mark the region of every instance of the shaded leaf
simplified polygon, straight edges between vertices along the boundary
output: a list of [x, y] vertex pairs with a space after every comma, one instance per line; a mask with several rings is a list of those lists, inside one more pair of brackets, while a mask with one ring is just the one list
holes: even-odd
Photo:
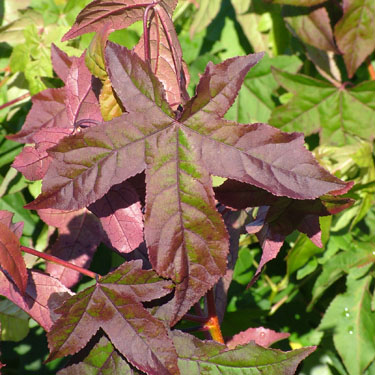
[[321, 142], [342, 145], [349, 143], [352, 136], [358, 136], [368, 140], [373, 138], [374, 134], [373, 120], [375, 113], [375, 98], [373, 94], [375, 87], [375, 81], [366, 81], [352, 88], [343, 87], [337, 88], [329, 83], [301, 75], [297, 75], [273, 69], [274, 76], [281, 86], [295, 95], [286, 105], [277, 108], [273, 111], [270, 121], [273, 125], [286, 131], [304, 131], [307, 135], [320, 131]]
[[[125, 28], [137, 21], [143, 19], [143, 14], [146, 7], [151, 4], [151, 2], [136, 0], [118, 0], [115, 2], [108, 2], [104, 0], [94, 0], [89, 4], [79, 13], [73, 26], [64, 36], [62, 42], [90, 32], [97, 32], [108, 24], [111, 31]], [[163, 0], [162, 3], [166, 8], [169, 14], [171, 15], [177, 3], [177, 0]]]
[[[263, 266], [268, 262], [276, 257], [284, 241], [285, 237], [297, 229], [301, 232], [306, 234], [315, 245], [321, 247], [321, 235], [319, 221], [319, 216], [327, 216], [333, 213], [337, 213], [353, 204], [353, 199], [330, 196], [324, 196], [319, 199], [311, 200], [295, 200], [284, 197], [277, 197], [272, 195], [266, 191], [250, 185], [235, 181], [227, 180], [220, 186], [215, 188], [215, 195], [218, 200], [227, 205], [233, 208], [240, 209], [261, 206], [255, 221], [248, 224], [246, 228], [249, 233], [256, 233], [261, 246], [263, 250], [262, 257], [255, 275], [254, 280], [260, 272]], [[351, 189], [352, 183], [348, 183], [346, 189], [347, 190]], [[342, 193], [347, 192], [343, 189]]]
[[27, 273], [26, 266], [21, 253], [19, 238], [13, 233], [9, 227], [1, 223], [0, 224], [0, 259], [1, 271], [5, 271], [12, 279], [19, 289], [22, 294], [24, 294], [26, 289], [28, 276]]
[[9, 300], [0, 300], [0, 325], [1, 329], [0, 333], [0, 337], [2, 341], [15, 341], [15, 342], [23, 340], [29, 332], [29, 316]]
[[375, 343], [373, 339], [373, 333], [375, 329], [375, 312], [371, 312], [371, 295], [369, 291], [369, 285], [371, 281], [371, 275], [358, 280], [348, 277], [347, 282], [347, 291], [343, 294], [336, 296], [328, 308], [319, 327], [320, 330], [327, 331], [332, 333], [335, 346], [341, 357], [349, 374], [361, 375], [375, 358]]
[[112, 187], [106, 195], [92, 204], [88, 207], [100, 220], [105, 231], [113, 247], [119, 251], [125, 253], [129, 253], [139, 246], [143, 241], [143, 217], [139, 200], [138, 194], [130, 183], [126, 181], [121, 184]]
[[[51, 254], [72, 264], [85, 268], [90, 266], [93, 256], [103, 237], [102, 228], [97, 218], [86, 209], [82, 209], [77, 211], [68, 213], [69, 218], [65, 227], [59, 225], [59, 235], [51, 250]], [[75, 285], [81, 279], [82, 274], [78, 272], [54, 263], [50, 262], [47, 265], [46, 270], [49, 274], [57, 279], [63, 284], [69, 288]]]
[[252, 341], [253, 341], [258, 345], [263, 347], [267, 347], [280, 340], [288, 338], [291, 335], [288, 333], [281, 333], [273, 331], [273, 330], [262, 327], [256, 328], [250, 328], [233, 336], [233, 338], [226, 343], [226, 344], [229, 349], [233, 349], [239, 345], [243, 345], [247, 344]]
[[132, 375], [141, 374], [136, 370], [132, 369], [129, 364], [125, 361], [107, 338], [103, 336], [90, 352], [88, 356], [81, 362], [65, 368], [57, 373], [57, 375], [103, 375], [107, 374], [118, 375]]
[[190, 27], [190, 37], [193, 38], [194, 34], [198, 33], [206, 28], [212, 21], [216, 16], [220, 9], [221, 3], [220, 1], [200, 0], [196, 0], [199, 7], [197, 11], [194, 15], [193, 21]]
[[64, 286], [57, 280], [50, 276], [36, 271], [32, 271], [28, 270], [28, 283], [26, 289], [25, 295], [21, 295], [19, 290], [4, 274], [0, 272], [0, 294], [6, 297], [23, 310], [31, 317], [39, 323], [46, 331], [50, 330], [54, 322], [60, 316], [53, 311], [68, 297], [72, 295], [72, 292]]
[[342, 53], [348, 73], [350, 79], [354, 75], [357, 69], [362, 63], [375, 49], [375, 41], [374, 37], [375, 31], [375, 3], [371, 0], [345, 0], [343, 8], [344, 14], [340, 21], [335, 26], [334, 34], [339, 48]]
[[277, 375], [281, 374], [290, 375], [294, 374], [299, 363], [316, 349], [313, 347], [308, 347], [288, 352], [284, 352], [273, 349], [267, 349], [257, 345], [252, 342], [237, 349], [229, 350], [225, 345], [210, 341], [201, 341], [193, 336], [174, 331], [172, 336], [179, 358], [178, 362], [181, 375], [208, 375], [214, 373], [228, 373], [248, 375], [257, 373], [261, 373], [265, 375]]
[[284, 12], [285, 20], [291, 27], [295, 33], [304, 43], [309, 44], [319, 49], [338, 53], [334, 40], [329, 17], [327, 10], [323, 7], [317, 9], [306, 14], [306, 12], [300, 12], [296, 11], [296, 8], [290, 7]]
[[[48, 336], [49, 345], [51, 352], [48, 360], [75, 353], [86, 345], [99, 328], [103, 329], [117, 350], [123, 354], [129, 362], [141, 370], [150, 374], [178, 374], [176, 352], [163, 324], [146, 311], [140, 302], [160, 297], [170, 292], [170, 283], [157, 278], [155, 272], [141, 270], [141, 261], [126, 262], [115, 271], [103, 278], [100, 282], [69, 299], [58, 311], [64, 314], [56, 323]], [[127, 337], [126, 342], [123, 337]]]

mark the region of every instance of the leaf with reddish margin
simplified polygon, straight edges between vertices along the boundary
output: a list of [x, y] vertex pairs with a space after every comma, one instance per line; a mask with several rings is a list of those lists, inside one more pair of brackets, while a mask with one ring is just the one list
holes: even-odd
[[30, 146], [24, 147], [21, 153], [17, 155], [12, 165], [12, 167], [16, 169], [24, 175], [29, 180], [33, 181], [41, 179], [45, 176], [51, 161], [51, 157], [48, 156], [47, 149], [57, 144], [63, 137], [71, 134], [71, 130], [62, 128], [47, 128], [34, 133], [33, 138], [35, 143], [35, 147]]
[[249, 69], [258, 62], [262, 54], [251, 55], [230, 59], [218, 65], [209, 64], [198, 86], [196, 95], [186, 105], [182, 112], [174, 113], [166, 101], [162, 85], [138, 56], [125, 48], [108, 43], [106, 53], [108, 71], [115, 90], [128, 112], [117, 118], [64, 139], [55, 147], [49, 150], [54, 159], [43, 181], [43, 193], [28, 208], [53, 207], [63, 209], [74, 209], [91, 204], [106, 194], [111, 187], [146, 169], [147, 194], [146, 199], [145, 236], [152, 265], [160, 275], [171, 278], [180, 285], [176, 289], [177, 303], [174, 323], [225, 273], [228, 248], [228, 237], [221, 217], [216, 211], [210, 174], [235, 179], [261, 187], [276, 195], [283, 195], [300, 199], [312, 199], [330, 191], [342, 188], [345, 184], [318, 165], [310, 152], [305, 149], [303, 136], [299, 134], [286, 134], [265, 124], [239, 124], [220, 119], [232, 104]]
[[56, 375], [103, 375], [107, 374], [116, 375], [136, 375], [141, 373], [131, 367], [123, 358], [113, 346], [109, 340], [104, 335], [95, 346], [91, 350], [85, 359], [79, 363], [69, 366], [64, 369], [59, 371]]
[[274, 343], [280, 340], [288, 338], [290, 335], [290, 333], [281, 333], [262, 327], [258, 327], [256, 328], [250, 328], [235, 335], [226, 344], [229, 349], [233, 349], [239, 345], [243, 345], [247, 344], [251, 341], [254, 341], [258, 345], [264, 347], [268, 347]]
[[118, 185], [112, 187], [106, 195], [92, 204], [88, 207], [100, 220], [105, 231], [113, 247], [120, 252], [125, 253], [129, 253], [139, 246], [143, 241], [143, 216], [141, 210], [141, 206], [137, 192], [129, 182], [126, 181]]
[[308, 347], [286, 352], [274, 349], [268, 349], [257, 345], [253, 342], [235, 349], [229, 350], [225, 345], [212, 341], [202, 341], [193, 336], [176, 331], [172, 331], [171, 335], [178, 354], [178, 363], [181, 375], [199, 375], [235, 373], [235, 369], [239, 369], [239, 373], [244, 374], [291, 375], [295, 374], [296, 369], [299, 363], [316, 349], [316, 347]]
[[[158, 78], [163, 85], [166, 94], [166, 98], [171, 107], [175, 110], [179, 104], [185, 103], [189, 98], [186, 88], [187, 84], [185, 77], [188, 77], [188, 71], [184, 67], [182, 59], [182, 50], [175, 30], [171, 20], [162, 6], [158, 5], [153, 9], [155, 10], [150, 18], [147, 30], [147, 35], [149, 46], [149, 57], [152, 71]], [[143, 34], [134, 50], [138, 54], [142, 60], [147, 61], [145, 53], [145, 37]]]
[[93, 90], [93, 79], [91, 73], [85, 65], [85, 54], [84, 54], [78, 59], [74, 59], [69, 71], [66, 81], [66, 85], [65, 87], [67, 96], [65, 101], [67, 114], [69, 122], [73, 126], [81, 119], [88, 119], [100, 122], [102, 119], [99, 103]]
[[[64, 227], [59, 226], [59, 235], [51, 250], [51, 254], [72, 264], [85, 268], [89, 267], [96, 250], [103, 238], [102, 228], [98, 219], [86, 209], [82, 209], [66, 214], [70, 218]], [[49, 274], [57, 279], [63, 284], [69, 288], [73, 287], [81, 278], [82, 274], [78, 272], [54, 263], [48, 261], [46, 270]]]
[[319, 8], [307, 14], [304, 7], [302, 15], [299, 13], [298, 8], [289, 7], [287, 12], [283, 13], [284, 18], [298, 36], [304, 43], [309, 44], [319, 49], [338, 53], [334, 40], [328, 12], [324, 7]]
[[375, 2], [372, 0], [346, 0], [343, 4], [344, 15], [341, 19], [335, 26], [334, 34], [339, 48], [343, 55], [344, 60], [348, 73], [349, 79], [353, 76], [358, 68], [368, 56], [372, 53], [375, 48]]
[[97, 284], [79, 293], [68, 300], [56, 311], [64, 314], [55, 324], [52, 331], [48, 335], [48, 340], [51, 353], [48, 360], [75, 353], [85, 346], [98, 329], [102, 328], [116, 349], [131, 363], [140, 370], [149, 374], [162, 375], [179, 374], [177, 363], [177, 356], [171, 340], [163, 324], [155, 318], [142, 306], [141, 302], [161, 297], [171, 292], [171, 283], [158, 278], [155, 272], [141, 269], [141, 261], [126, 262], [116, 270], [100, 280]]
[[[100, 30], [108, 25], [111, 31], [126, 28], [135, 22], [143, 19], [143, 14], [148, 5], [154, 2], [150, 0], [118, 0], [109, 2], [105, 0], [95, 0], [90, 3], [79, 13], [73, 26], [63, 37], [62, 42], [90, 32], [99, 32]], [[162, 3], [170, 16], [177, 4], [177, 0], [163, 0]]]
[[9, 227], [4, 224], [0, 223], [0, 270], [5, 271], [12, 279], [19, 289], [22, 294], [25, 294], [27, 283], [27, 278], [28, 278], [26, 266], [21, 252], [19, 238], [13, 233]]
[[71, 128], [71, 125], [68, 119], [65, 107], [66, 91], [64, 87], [63, 88], [53, 89], [47, 89], [37, 94], [32, 97], [32, 107], [27, 116], [24, 124], [20, 132], [7, 136], [7, 138], [23, 143], [34, 143], [33, 134], [39, 130], [54, 127], [67, 128]]
[[65, 52], [59, 49], [56, 45], [52, 43], [51, 46], [51, 58], [53, 66], [53, 68], [56, 73], [65, 84], [67, 79], [67, 78], [72, 64], [75, 58], [72, 58], [68, 56]]
[[0, 295], [4, 296], [21, 308], [43, 327], [46, 331], [50, 330], [53, 324], [59, 316], [59, 315], [53, 310], [60, 306], [65, 299], [73, 294], [71, 291], [64, 286], [57, 280], [50, 276], [40, 272], [31, 270], [28, 270], [28, 280], [25, 295], [21, 294], [17, 286], [7, 278], [4, 274], [0, 272]]

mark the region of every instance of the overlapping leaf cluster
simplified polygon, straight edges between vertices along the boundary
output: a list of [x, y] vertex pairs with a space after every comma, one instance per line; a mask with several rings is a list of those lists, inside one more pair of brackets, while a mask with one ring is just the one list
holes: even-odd
[[[268, 91], [252, 101], [259, 109], [253, 116], [264, 122], [272, 111], [271, 123], [284, 126], [277, 114], [285, 112], [297, 126], [284, 129], [305, 131], [292, 109], [294, 97], [285, 107], [277, 108], [270, 98], [277, 86], [265, 66], [251, 70], [263, 57], [262, 53], [230, 58], [216, 65], [209, 63], [200, 79], [193, 97], [189, 97], [187, 87], [189, 75], [171, 18], [178, 1], [171, 0], [152, 1], [124, 0], [109, 2], [94, 0], [80, 12], [73, 27], [65, 34], [63, 41], [91, 32], [96, 33], [87, 50], [79, 57], [70, 57], [57, 47], [52, 45], [52, 61], [55, 72], [64, 83], [64, 87], [47, 89], [33, 96], [33, 104], [22, 130], [9, 138], [28, 144], [12, 165], [30, 180], [43, 180], [42, 193], [26, 207], [36, 210], [45, 223], [58, 228], [59, 236], [52, 248], [52, 254], [87, 269], [100, 242], [124, 256], [141, 257], [153, 270], [142, 270], [142, 261], [128, 261], [92, 286], [67, 299], [68, 290], [79, 281], [79, 273], [60, 266], [47, 265], [46, 292], [37, 283], [42, 274], [31, 272], [11, 257], [21, 258], [18, 241], [6, 225], [3, 238], [12, 237], [1, 253], [5, 289], [2, 293], [40, 322], [40, 312], [25, 307], [27, 297], [49, 311], [60, 305], [43, 324], [49, 334], [50, 360], [72, 354], [81, 359], [79, 351], [84, 348], [91, 352], [83, 361], [62, 370], [61, 374], [106, 371], [116, 373], [179, 374], [208, 374], [217, 371], [239, 371], [250, 374], [255, 368], [267, 374], [293, 374], [299, 362], [314, 350], [309, 348], [284, 353], [249, 343], [257, 334], [247, 332], [226, 345], [200, 340], [171, 329], [227, 272], [231, 229], [217, 210], [218, 202], [236, 210], [260, 207], [257, 218], [246, 226], [248, 233], [256, 233], [264, 251], [255, 278], [266, 263], [277, 255], [286, 237], [296, 229], [307, 234], [314, 244], [321, 246], [319, 217], [339, 212], [353, 204], [352, 199], [339, 197], [353, 187], [323, 169], [305, 147], [302, 133], [286, 133], [262, 122], [251, 123], [241, 108], [247, 105], [247, 96], [257, 92], [257, 82], [268, 87]], [[286, 90], [288, 79], [296, 83], [289, 91], [309, 95], [308, 86], [318, 85], [326, 94], [325, 98], [343, 101], [367, 97], [373, 83], [352, 89], [313, 82], [294, 74], [300, 64], [297, 59], [290, 65], [281, 58], [272, 64], [288, 71], [273, 70], [276, 79]], [[110, 33], [142, 20], [144, 34], [132, 51], [107, 40]], [[330, 116], [331, 129], [321, 135], [341, 141], [352, 128], [345, 115], [345, 124]], [[211, 21], [219, 9], [202, 0], [190, 33], [198, 33], [202, 26], [200, 20], [208, 9]], [[228, 179], [222, 186], [212, 189], [212, 175]], [[247, 2], [233, 1], [235, 10], [245, 15]], [[345, 60], [350, 77], [360, 62], [350, 63]], [[278, 340], [278, 335], [271, 335], [267, 343], [254, 340], [264, 346]], [[243, 123], [223, 119], [234, 103], [237, 109], [226, 115]], [[321, 124], [313, 120], [307, 131], [314, 132]], [[372, 130], [363, 125], [362, 137], [368, 137]], [[29, 283], [39, 286], [31, 293]], [[152, 310], [145, 307], [150, 301], [155, 305]], [[367, 119], [372, 111], [365, 106]]]

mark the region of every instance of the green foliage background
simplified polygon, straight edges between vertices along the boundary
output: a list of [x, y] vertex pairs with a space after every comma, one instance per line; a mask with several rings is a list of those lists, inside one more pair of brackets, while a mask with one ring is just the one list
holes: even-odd
[[[375, 35], [370, 18], [358, 19], [358, 10], [375, 18], [375, 7], [370, 0], [353, 0], [349, 2], [353, 8], [343, 19], [339, 1], [328, 1], [325, 6], [336, 34], [363, 31], [356, 44], [340, 55], [332, 36], [319, 38], [323, 26], [312, 21], [315, 8], [299, 7], [294, 5], [314, 5], [322, 1], [304, 0], [266, 2], [262, 0], [180, 0], [174, 15], [174, 20], [191, 76], [188, 93], [193, 94], [195, 86], [208, 61], [219, 62], [227, 58], [265, 50], [267, 55], [248, 75], [235, 104], [225, 117], [240, 122], [267, 122], [286, 131], [303, 131], [306, 135], [306, 145], [325, 167], [342, 179], [355, 181], [355, 186], [348, 195], [357, 200], [353, 207], [334, 217], [321, 218], [323, 248], [318, 248], [303, 234], [292, 233], [287, 239], [277, 259], [268, 264], [264, 273], [252, 288], [246, 289], [260, 260], [261, 250], [255, 236], [241, 236], [239, 257], [229, 292], [228, 306], [222, 327], [226, 338], [248, 328], [261, 326], [291, 333], [290, 338], [278, 344], [284, 351], [310, 345], [318, 345], [318, 349], [304, 363], [298, 374], [311, 375], [375, 375], [375, 302], [374, 281], [375, 243], [375, 212], [374, 208], [375, 174], [373, 143], [375, 132], [375, 82], [369, 75], [370, 65], [375, 66]], [[90, 1], [86, 0], [1, 0], [0, 8], [0, 106], [20, 97], [25, 99], [0, 110], [0, 209], [15, 212], [15, 221], [23, 221], [25, 225], [22, 244], [44, 251], [54, 230], [48, 227], [32, 212], [22, 208], [40, 192], [40, 182], [29, 182], [10, 165], [23, 146], [6, 139], [5, 135], [16, 132], [20, 129], [31, 106], [29, 94], [33, 95], [48, 87], [59, 87], [63, 83], [54, 75], [50, 58], [50, 47], [52, 42], [69, 54], [79, 56], [93, 37], [89, 34], [64, 44], [59, 41], [73, 23], [77, 14]], [[42, 364], [48, 353], [44, 330], [14, 305], [2, 298], [0, 302], [1, 342], [1, 361], [8, 365], [2, 369], [4, 374], [55, 374], [61, 361]], [[137, 23], [126, 30], [115, 31], [109, 38], [130, 48], [139, 40], [142, 25]], [[120, 263], [117, 255], [109, 257], [104, 246], [96, 253], [91, 269], [103, 274]], [[345, 60], [348, 53], [369, 56], [359, 67], [354, 67]], [[26, 257], [27, 265], [43, 269], [44, 264], [31, 257]], [[91, 281], [83, 279], [78, 291]]]

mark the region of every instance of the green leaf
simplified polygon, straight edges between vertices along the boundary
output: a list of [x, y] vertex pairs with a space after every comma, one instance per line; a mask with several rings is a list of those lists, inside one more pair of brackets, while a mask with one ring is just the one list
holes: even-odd
[[1, 328], [0, 335], [2, 341], [21, 341], [28, 335], [29, 331], [29, 316], [22, 310], [17, 306], [8, 300], [0, 300], [0, 324]]
[[300, 362], [315, 350], [314, 346], [287, 352], [273, 349], [267, 349], [257, 345], [253, 341], [246, 345], [240, 346], [235, 349], [230, 350], [224, 345], [211, 341], [202, 341], [192, 336], [175, 331], [171, 334], [179, 357], [178, 364], [181, 375], [201, 375], [222, 374], [245, 375], [261, 374], [264, 375], [290, 375], [294, 374], [297, 367]]
[[142, 374], [136, 370], [133, 370], [130, 366], [116, 350], [108, 339], [104, 335], [90, 352], [88, 356], [81, 362], [68, 367], [58, 372], [57, 375], [104, 375], [108, 374], [115, 375], [129, 375]]
[[323, 271], [319, 276], [314, 285], [312, 292], [312, 300], [310, 304], [310, 308], [314, 304], [319, 297], [323, 294], [325, 290], [346, 273], [350, 272], [352, 270], [375, 261], [375, 254], [371, 243], [359, 243], [356, 245], [352, 244], [352, 248], [350, 250], [342, 252], [335, 256], [330, 258], [323, 266]]
[[234, 104], [226, 114], [225, 118], [242, 123], [257, 122], [267, 122], [275, 105], [273, 98], [273, 94], [278, 86], [278, 82], [274, 78], [271, 71], [272, 66], [280, 69], [284, 69], [291, 73], [296, 72], [301, 66], [301, 61], [295, 56], [278, 56], [271, 59], [266, 54], [263, 59], [247, 74], [243, 85]]
[[289, 5], [300, 6], [307, 6], [309, 7], [315, 5], [320, 4], [326, 1], [327, 0], [269, 0], [273, 3]]
[[321, 142], [342, 145], [348, 143], [354, 135], [367, 139], [374, 138], [375, 124], [373, 120], [375, 115], [375, 81], [366, 81], [352, 88], [348, 88], [344, 85], [336, 87], [329, 83], [302, 75], [293, 74], [273, 68], [273, 74], [280, 85], [294, 94], [293, 98], [285, 105], [276, 108], [272, 113], [270, 123], [275, 126], [285, 131], [302, 131], [307, 135], [320, 131]]
[[369, 291], [369, 286], [372, 279], [371, 275], [358, 280], [348, 277], [347, 282], [347, 291], [343, 294], [336, 296], [326, 312], [324, 317], [319, 327], [320, 330], [332, 332], [334, 344], [342, 359], [350, 375], [362, 375], [371, 362], [375, 359], [375, 342], [374, 338], [375, 326], [375, 312], [371, 312], [371, 295]]
[[195, 13], [193, 21], [191, 26], [190, 33], [191, 38], [193, 38], [194, 34], [199, 32], [205, 29], [212, 21], [216, 16], [220, 9], [221, 3], [220, 1], [204, 0], [197, 0], [196, 2], [199, 6], [198, 11]]
[[343, 54], [344, 61], [350, 78], [354, 75], [357, 69], [365, 59], [368, 56], [372, 53], [375, 48], [375, 2], [372, 0], [351, 0], [344, 3], [344, 14], [341, 20], [336, 24], [334, 33], [339, 48]]
[[319, 219], [322, 232], [322, 239], [323, 249], [317, 246], [304, 234], [300, 234], [297, 240], [289, 252], [287, 258], [287, 270], [288, 276], [295, 272], [302, 267], [315, 255], [324, 252], [324, 246], [328, 240], [331, 219], [330, 215], [326, 217], [320, 217]]

